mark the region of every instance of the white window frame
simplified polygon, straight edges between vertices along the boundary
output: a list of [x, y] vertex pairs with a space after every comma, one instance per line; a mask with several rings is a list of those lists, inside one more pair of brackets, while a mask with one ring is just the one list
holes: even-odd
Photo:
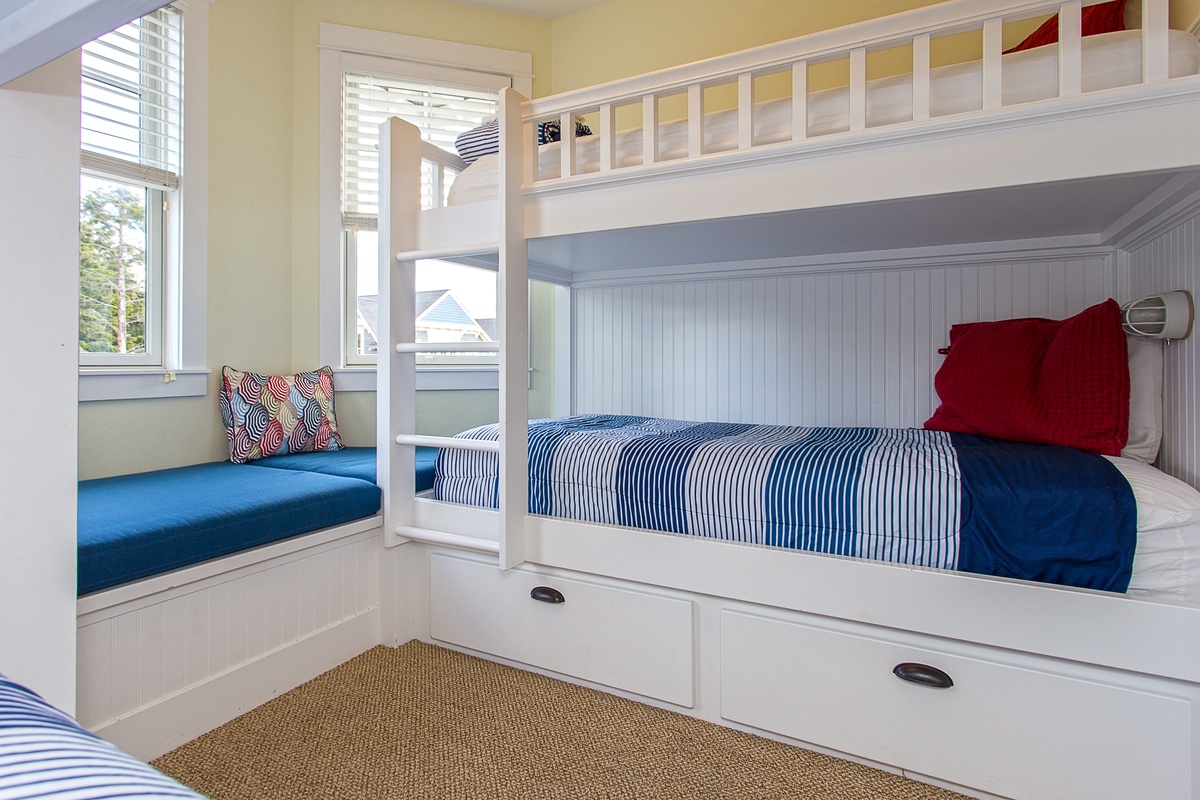
[[209, 4], [206, 0], [177, 0], [173, 4], [183, 12], [184, 73], [182, 149], [179, 185], [165, 214], [171, 217], [164, 223], [175, 241], [169, 241], [165, 251], [161, 292], [161, 361], [156, 365], [79, 366], [79, 401], [196, 396], [206, 395], [209, 373], [206, 360], [207, 326], [207, 171]]
[[[514, 89], [526, 96], [532, 95], [532, 58], [529, 53], [477, 46], [321, 22], [319, 38], [320, 60], [319, 144], [319, 354], [321, 363], [334, 367], [339, 391], [374, 391], [377, 386], [375, 365], [347, 364], [346, 349], [349, 280], [343, 267], [344, 244], [341, 199], [341, 125], [343, 72], [352, 71], [415, 78], [427, 77], [436, 81], [445, 80], [446, 70], [464, 70], [508, 76]], [[496, 366], [469, 369], [460, 366], [443, 369], [425, 367], [417, 371], [418, 389], [494, 389], [499, 385]]]

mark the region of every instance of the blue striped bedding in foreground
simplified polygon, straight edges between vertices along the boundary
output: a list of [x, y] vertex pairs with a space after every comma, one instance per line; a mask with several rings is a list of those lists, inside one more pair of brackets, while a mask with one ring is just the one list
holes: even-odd
[[[579, 520], [1119, 592], [1128, 588], [1136, 539], [1137, 512], [1131, 488], [1116, 468], [1101, 456], [1061, 447], [1018, 443], [920, 429], [822, 428], [695, 422], [631, 416], [587, 415], [530, 422], [530, 512]], [[492, 453], [443, 449], [438, 456], [435, 498], [487, 507], [497, 505], [497, 456]], [[496, 440], [499, 427], [490, 424], [459, 435], [467, 438]]]
[[127, 798], [185, 798], [204, 800], [201, 796], [85, 730], [72, 718], [24, 687], [0, 676], [0, 799], [5, 800], [93, 800]]

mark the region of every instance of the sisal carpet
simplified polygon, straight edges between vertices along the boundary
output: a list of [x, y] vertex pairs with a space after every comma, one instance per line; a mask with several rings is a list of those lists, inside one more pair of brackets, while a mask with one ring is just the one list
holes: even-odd
[[952, 800], [963, 796], [884, 772], [415, 641], [396, 648], [377, 647], [154, 761], [155, 767], [216, 800], [388, 800], [403, 798], [449, 798], [466, 800], [632, 798], [875, 800]]

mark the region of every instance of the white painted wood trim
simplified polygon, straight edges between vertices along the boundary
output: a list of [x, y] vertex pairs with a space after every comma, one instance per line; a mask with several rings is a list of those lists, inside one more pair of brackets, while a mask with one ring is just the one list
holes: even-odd
[[928, 33], [914, 37], [913, 44], [913, 122], [920, 122], [930, 119], [930, 68], [931, 40]]
[[563, 113], [560, 117], [560, 176], [567, 177], [576, 174], [576, 157], [574, 116], [570, 113]]
[[[1150, 83], [1166, 80], [1169, 76], [1168, 49], [1167, 39], [1169, 24], [1169, 0], [1143, 0], [1142, 13], [1142, 31], [1143, 81]], [[1199, 18], [1193, 27], [1200, 22]]]
[[384, 556], [379, 516], [301, 536], [79, 598], [77, 616], [79, 721], [148, 758], [162, 753], [380, 642], [380, 559]]
[[1069, 0], [1062, 4], [1059, 14], [1059, 28], [1060, 96], [1065, 98], [1080, 95], [1082, 80], [1082, 40], [1081, 15], [1082, 5], [1080, 0]]
[[791, 69], [792, 75], [792, 142], [800, 142], [807, 138], [808, 116], [808, 61], [798, 61], [793, 64]]
[[513, 87], [527, 95], [532, 92], [532, 55], [524, 52], [429, 38], [322, 22], [319, 29], [319, 49], [408, 62], [414, 64], [436, 66], [513, 77]]
[[859, 132], [865, 129], [866, 111], [866, 48], [859, 47], [851, 50], [849, 54], [850, 74], [849, 100], [850, 120], [849, 128], [851, 133]]
[[[615, 127], [614, 106], [610, 103], [603, 103], [599, 109], [600, 161], [600, 172], [605, 173], [611, 171], [615, 164], [615, 149], [616, 143], [615, 138], [616, 132]], [[537, 155], [536, 151], [527, 156], [531, 162], [536, 163]]]
[[982, 107], [986, 110], [998, 108], [1002, 105], [1002, 51], [1003, 19], [996, 18], [987, 20], [983, 26], [983, 48], [982, 71], [983, 78], [982, 99]]
[[903, 12], [679, 66], [534, 100], [526, 108], [527, 115], [538, 117], [556, 115], [564, 110], [595, 107], [601, 102], [623, 103], [641, 100], [646, 93], [670, 94], [683, 91], [692, 83], [718, 83], [732, 80], [740, 73], [748, 71], [764, 72], [786, 67], [800, 59], [814, 61], [846, 56], [853, 48], [862, 47], [868, 50], [910, 41], [916, 35], [941, 31], [957, 31], [980, 27], [988, 19], [998, 17], [1025, 17], [1058, 12], [1059, 0], [949, 0]]
[[1200, 92], [1200, 76], [1191, 76], [1150, 85], [1132, 86], [1005, 107], [989, 113], [973, 112], [869, 129], [869, 134], [837, 133], [807, 138], [803, 141], [761, 145], [746, 151], [734, 150], [706, 154], [694, 159], [676, 159], [651, 165], [632, 166], [604, 173], [590, 173], [572, 178], [543, 181], [525, 188], [526, 197], [590, 190], [598, 186], [649, 182], [687, 174], [712, 173], [753, 163], [766, 164], [792, 162], [796, 160], [891, 146], [904, 141], [931, 142], [968, 133], [1003, 132], [1031, 125], [1086, 118], [1104, 114], [1139, 113], [1192, 101]]
[[520, 180], [523, 168], [523, 152], [518, 143], [521, 132], [521, 103], [525, 100], [514, 90], [501, 90], [500, 101], [499, 223], [498, 300], [498, 329], [500, 342], [499, 439], [500, 565], [507, 570], [525, 561], [525, 520], [528, 508], [529, 332], [528, 246], [525, 237], [525, 212]]
[[754, 74], [746, 72], [739, 75], [737, 81], [738, 105], [738, 149], [747, 150], [753, 146], [754, 118]]
[[[411, 524], [415, 482], [415, 466], [412, 449], [398, 443], [397, 436], [416, 434], [415, 400], [417, 388], [416, 356], [412, 352], [396, 352], [394, 344], [415, 341], [416, 263], [413, 257], [413, 218], [420, 209], [420, 174], [423, 148], [418, 128], [392, 117], [380, 126], [379, 159], [381, 176], [391, 175], [393, 180], [380, 180], [378, 286], [382, 313], [378, 322], [379, 343], [376, 422], [379, 438], [377, 453], [377, 482], [384, 492], [383, 507], [385, 542], [393, 545], [396, 526]], [[398, 260], [402, 251], [409, 251], [405, 260]]]
[[658, 107], [657, 96], [653, 93], [642, 96], [642, 125], [643, 163], [648, 166], [653, 165], [657, 160], [659, 126], [658, 125]]
[[25, 0], [9, 7], [0, 27], [0, 85], [7, 83], [66, 54], [132, 20], [145, 15], [162, 6], [161, 0], [79, 0], [69, 3], [58, 0]]
[[688, 87], [687, 97], [688, 109], [688, 155], [693, 158], [703, 154], [704, 117], [703, 87], [698, 84], [694, 84]]
[[[1200, 639], [1177, 636], [1177, 632], [1200, 624], [1200, 609], [1128, 598], [1101, 592], [778, 549], [543, 517], [530, 516], [530, 562], [624, 580], [879, 625], [891, 628], [1200, 683]], [[863, 592], [889, 600], [864, 607]], [[1052, 624], [1031, 627], [1029, 614]], [[1087, 629], [1087, 637], [1067, 634]]]
[[257, 659], [111, 722], [93, 728], [93, 732], [141, 760], [150, 761], [190, 741], [341, 664], [379, 644], [380, 609], [376, 607], [353, 618], [291, 643]]

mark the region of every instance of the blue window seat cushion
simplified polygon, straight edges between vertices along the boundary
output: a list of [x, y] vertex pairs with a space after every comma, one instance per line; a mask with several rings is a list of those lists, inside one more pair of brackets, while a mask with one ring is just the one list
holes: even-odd
[[[376, 447], [349, 447], [337, 451], [309, 452], [270, 457], [253, 462], [253, 466], [292, 470], [299, 470], [357, 478], [372, 483], [376, 483]], [[416, 473], [415, 490], [420, 493], [433, 487], [435, 463], [439, 448], [417, 446], [415, 458]]]
[[377, 514], [382, 493], [371, 481], [307, 471], [272, 469], [222, 462], [83, 481], [78, 486], [78, 593], [84, 594], [289, 537]]

